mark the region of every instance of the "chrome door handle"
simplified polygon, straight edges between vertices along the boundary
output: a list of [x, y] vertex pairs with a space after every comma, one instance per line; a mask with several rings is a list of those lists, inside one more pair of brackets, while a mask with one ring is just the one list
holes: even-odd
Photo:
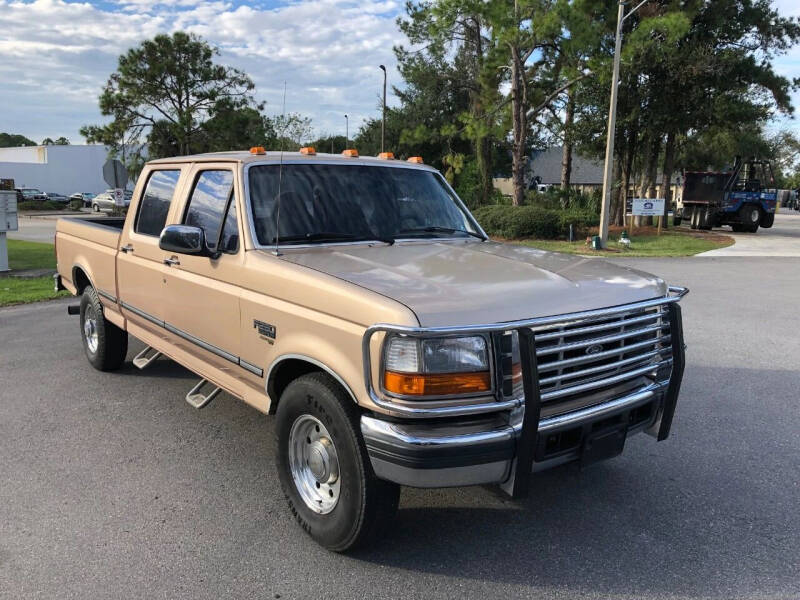
[[124, 253], [132, 252], [134, 251], [134, 247], [130, 243], [126, 245], [121, 247], [120, 250]]
[[180, 265], [180, 261], [177, 257], [173, 256], [173, 257], [163, 259], [163, 263], [169, 266], [178, 265]]

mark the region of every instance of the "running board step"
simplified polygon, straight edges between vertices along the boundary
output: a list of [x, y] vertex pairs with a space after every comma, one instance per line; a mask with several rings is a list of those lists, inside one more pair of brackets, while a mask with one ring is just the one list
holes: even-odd
[[134, 358], [132, 362], [135, 366], [141, 370], [147, 368], [150, 364], [161, 356], [161, 352], [156, 351], [152, 348], [148, 346], [138, 354]]
[[[202, 379], [192, 388], [186, 396], [186, 401], [192, 406], [197, 409], [201, 409], [210, 403], [220, 392], [220, 388], [209, 382], [205, 379]], [[201, 390], [205, 385], [213, 386], [212, 390], [205, 395]]]

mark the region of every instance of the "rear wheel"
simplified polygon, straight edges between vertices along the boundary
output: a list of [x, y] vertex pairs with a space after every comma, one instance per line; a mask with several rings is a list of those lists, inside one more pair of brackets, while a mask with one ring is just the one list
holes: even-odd
[[761, 219], [761, 211], [757, 205], [747, 204], [742, 206], [739, 212], [739, 217], [745, 231], [750, 232], [756, 232], [759, 226]]
[[101, 371], [109, 371], [118, 369], [124, 362], [128, 347], [128, 337], [126, 332], [104, 318], [102, 306], [95, 290], [90, 286], [85, 289], [81, 299], [80, 310], [80, 323], [82, 335], [82, 341], [87, 358], [92, 366]]
[[359, 414], [352, 400], [329, 375], [321, 373], [311, 373], [294, 380], [281, 395], [277, 411], [277, 467], [282, 488], [291, 510], [301, 527], [318, 543], [332, 551], [346, 551], [363, 544], [379, 533], [393, 518], [399, 502], [399, 486], [379, 479], [374, 475], [360, 431]]
[[92, 204], [92, 208], [93, 212], [99, 212], [100, 210], [99, 205], [95, 204]]
[[760, 222], [760, 226], [764, 228], [770, 228], [774, 225], [775, 213], [765, 213], [762, 217]]
[[697, 229], [698, 225], [698, 221], [697, 220], [699, 215], [699, 211], [694, 207], [690, 210], [690, 229]]

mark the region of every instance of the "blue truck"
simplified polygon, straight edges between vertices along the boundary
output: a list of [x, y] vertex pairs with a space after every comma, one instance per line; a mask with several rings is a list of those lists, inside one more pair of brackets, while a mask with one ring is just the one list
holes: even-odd
[[774, 222], [778, 193], [771, 164], [766, 160], [751, 159], [744, 161], [737, 156], [733, 169], [726, 172], [686, 172], [682, 190], [681, 203], [676, 220], [688, 220], [692, 229], [708, 230], [723, 225], [730, 225], [735, 232], [756, 232], [759, 227], [770, 228]]

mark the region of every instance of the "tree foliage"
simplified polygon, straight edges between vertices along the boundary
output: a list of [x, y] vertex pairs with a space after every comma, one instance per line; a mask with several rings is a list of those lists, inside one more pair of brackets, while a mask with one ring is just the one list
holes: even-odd
[[20, 134], [9, 134], [11, 133], [0, 132], [0, 147], [8, 147], [31, 146], [37, 145], [34, 141]]
[[218, 118], [211, 126], [218, 133], [220, 120], [233, 119], [239, 127], [249, 127], [251, 114], [233, 115], [237, 110], [256, 107], [253, 97], [254, 84], [246, 74], [237, 69], [218, 64], [214, 61], [218, 51], [196, 35], [179, 31], [170, 35], [160, 34], [119, 56], [117, 70], [111, 75], [99, 99], [101, 113], [113, 119], [108, 125], [84, 127], [83, 134], [95, 140], [119, 140], [123, 131], [147, 132], [154, 147], [175, 148], [178, 154], [187, 154], [203, 147], [208, 135], [204, 128], [208, 121]]

